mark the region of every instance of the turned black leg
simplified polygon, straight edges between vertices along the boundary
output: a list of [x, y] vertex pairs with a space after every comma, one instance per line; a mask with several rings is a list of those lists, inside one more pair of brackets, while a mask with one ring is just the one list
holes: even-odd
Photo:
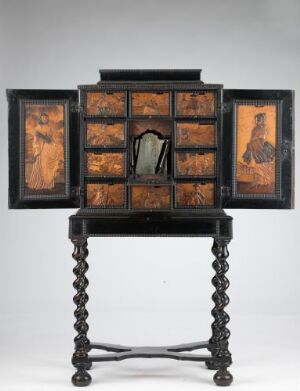
[[77, 334], [74, 340], [75, 346], [75, 351], [72, 358], [72, 363], [77, 370], [72, 379], [72, 383], [76, 386], [88, 386], [91, 382], [91, 377], [87, 370], [91, 368], [91, 363], [84, 360], [88, 358], [88, 354], [90, 342], [87, 337], [88, 327], [87, 321], [88, 313], [85, 306], [88, 301], [88, 296], [86, 292], [86, 289], [88, 285], [88, 280], [85, 275], [88, 269], [88, 265], [86, 259], [88, 255], [87, 242], [86, 238], [81, 238], [72, 240], [74, 247], [74, 251], [72, 255], [73, 258], [77, 263], [73, 270], [76, 277], [73, 285], [77, 292], [73, 298], [76, 308], [74, 313], [76, 320], [74, 327], [77, 333]]
[[220, 361], [207, 361], [206, 364], [208, 368], [218, 370], [214, 377], [214, 382], [219, 386], [227, 386], [231, 384], [233, 380], [233, 378], [227, 368], [231, 365], [232, 361], [230, 352], [228, 349], [228, 340], [230, 336], [230, 332], [226, 326], [230, 319], [229, 316], [224, 309], [229, 302], [229, 298], [226, 293], [226, 291], [229, 286], [229, 281], [225, 275], [229, 268], [227, 260], [229, 253], [227, 248], [228, 240], [218, 239], [220, 240], [214, 240], [212, 251], [215, 257], [213, 264], [215, 274], [212, 280], [212, 284], [216, 288], [212, 298], [215, 305], [212, 311], [212, 315], [214, 319], [212, 326], [212, 335], [209, 342], [215, 345], [215, 348], [211, 349], [211, 352], [213, 356], [220, 359]]

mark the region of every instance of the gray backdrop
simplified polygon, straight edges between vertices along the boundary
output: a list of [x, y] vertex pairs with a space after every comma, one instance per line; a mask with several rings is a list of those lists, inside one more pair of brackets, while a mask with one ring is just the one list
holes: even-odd
[[[7, 210], [8, 171], [7, 142], [7, 108], [5, 88], [56, 89], [75, 89], [77, 85], [98, 82], [98, 68], [202, 68], [204, 82], [223, 83], [225, 88], [296, 89], [296, 134], [299, 120], [297, 107], [300, 77], [300, 22], [300, 4], [298, 0], [228, 1], [159, 0], [144, 1], [98, 0], [74, 1], [0, 0], [0, 59], [1, 183], [1, 259], [0, 310], [3, 315], [29, 313], [33, 323], [35, 315], [42, 312], [51, 312], [56, 320], [61, 314], [67, 312], [70, 324], [64, 326], [71, 328], [73, 306], [72, 269], [74, 262], [71, 257], [72, 247], [67, 238], [68, 218], [76, 210]], [[198, 309], [209, 314], [211, 289], [210, 283], [212, 254], [210, 256], [211, 239], [181, 238], [140, 238], [90, 239], [89, 292], [93, 297], [89, 305], [90, 311], [124, 311], [128, 314], [135, 311], [187, 312]], [[300, 314], [299, 290], [299, 209], [290, 211], [262, 210], [227, 210], [234, 218], [234, 239], [230, 245], [231, 315], [256, 313], [285, 314]]]

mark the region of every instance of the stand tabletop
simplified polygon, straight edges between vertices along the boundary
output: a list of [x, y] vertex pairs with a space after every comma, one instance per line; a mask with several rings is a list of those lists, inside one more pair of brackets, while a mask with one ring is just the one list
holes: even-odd
[[193, 212], [186, 211], [174, 213], [162, 212], [137, 212], [131, 213], [119, 211], [113, 213], [105, 214], [93, 209], [81, 209], [74, 215], [70, 216], [69, 221], [69, 236], [71, 240], [90, 237], [128, 236], [151, 237], [165, 237], [163, 236], [175, 237], [179, 236], [186, 237], [192, 236], [199, 237], [212, 237], [217, 239], [232, 240], [232, 217], [227, 215], [222, 209], [210, 209]]

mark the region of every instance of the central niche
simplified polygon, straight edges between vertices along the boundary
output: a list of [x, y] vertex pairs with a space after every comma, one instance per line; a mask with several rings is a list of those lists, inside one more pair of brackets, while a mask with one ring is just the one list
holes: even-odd
[[164, 120], [138, 120], [130, 122], [131, 164], [131, 174], [136, 178], [152, 179], [166, 177], [171, 173], [171, 130], [172, 122]]

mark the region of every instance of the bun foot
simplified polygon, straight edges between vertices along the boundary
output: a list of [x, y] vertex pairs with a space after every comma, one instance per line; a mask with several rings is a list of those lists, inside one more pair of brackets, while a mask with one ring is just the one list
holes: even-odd
[[90, 375], [86, 370], [85, 368], [79, 368], [76, 373], [72, 376], [72, 382], [74, 386], [81, 387], [88, 386], [91, 382], [92, 379]]
[[222, 368], [217, 371], [218, 372], [214, 375], [213, 379], [216, 385], [219, 386], [228, 386], [232, 383], [233, 379], [233, 377], [229, 371], [228, 372], [227, 368]]
[[207, 361], [205, 362], [207, 369], [212, 370], [217, 370], [219, 369], [219, 365], [218, 365], [213, 361]]

